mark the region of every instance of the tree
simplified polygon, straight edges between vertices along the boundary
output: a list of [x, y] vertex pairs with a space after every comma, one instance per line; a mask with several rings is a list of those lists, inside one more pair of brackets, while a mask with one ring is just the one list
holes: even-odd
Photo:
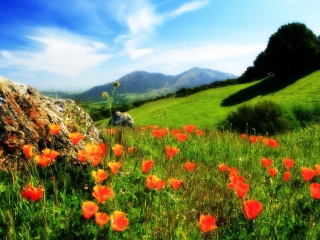
[[320, 69], [320, 42], [315, 34], [303, 24], [299, 23], [292, 23], [281, 26], [276, 33], [272, 34], [270, 38], [265, 52], [268, 62], [276, 75], [283, 77], [287, 77], [300, 76], [311, 72], [317, 69]]

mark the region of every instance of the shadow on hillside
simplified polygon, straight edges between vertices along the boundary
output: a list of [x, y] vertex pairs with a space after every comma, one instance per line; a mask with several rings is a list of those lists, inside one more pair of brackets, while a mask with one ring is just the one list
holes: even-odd
[[273, 93], [285, 88], [290, 85], [296, 81], [301, 78], [299, 77], [288, 79], [282, 79], [284, 78], [279, 79], [275, 76], [271, 76], [260, 82], [256, 84], [241, 90], [236, 93], [231, 95], [223, 100], [222, 101], [221, 106], [231, 106], [239, 104], [254, 98], [261, 95], [263, 96], [268, 94]]

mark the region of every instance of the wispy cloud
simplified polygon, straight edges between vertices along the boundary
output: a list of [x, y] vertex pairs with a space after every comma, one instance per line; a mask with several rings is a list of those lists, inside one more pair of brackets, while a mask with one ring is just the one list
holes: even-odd
[[180, 7], [174, 11], [173, 11], [172, 15], [174, 16], [178, 16], [187, 12], [193, 11], [199, 9], [203, 7], [210, 2], [208, 1], [191, 1], [193, 2], [186, 3], [184, 4]]

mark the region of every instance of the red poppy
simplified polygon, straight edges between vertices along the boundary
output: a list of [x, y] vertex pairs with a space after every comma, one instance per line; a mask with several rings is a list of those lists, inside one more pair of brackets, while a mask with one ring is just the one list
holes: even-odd
[[104, 158], [106, 154], [107, 150], [107, 145], [105, 143], [101, 143], [99, 144], [101, 151], [101, 156]]
[[284, 172], [283, 178], [284, 176], [284, 181], [288, 181], [289, 180], [291, 175], [290, 172]]
[[78, 142], [82, 140], [84, 137], [81, 133], [77, 132], [75, 133], [69, 133], [69, 135], [68, 135], [71, 141], [74, 145], [78, 144]]
[[104, 181], [106, 178], [107, 180], [108, 175], [106, 171], [102, 169], [98, 169], [97, 171], [92, 171], [92, 175], [95, 181], [95, 182], [100, 183]]
[[179, 142], [183, 142], [187, 140], [187, 135], [185, 134], [179, 133], [175, 135], [175, 136]]
[[144, 174], [148, 172], [153, 165], [154, 163], [155, 162], [151, 159], [147, 161], [143, 159], [142, 162], [142, 171]]
[[201, 130], [197, 130], [196, 133], [198, 137], [199, 135], [199, 137], [203, 135], [203, 131]]
[[229, 167], [223, 163], [219, 165], [219, 169], [221, 172], [225, 172], [229, 170]]
[[87, 219], [88, 219], [92, 216], [96, 214], [98, 212], [99, 208], [96, 204], [97, 203], [95, 203], [91, 201], [85, 201], [87, 202], [83, 202], [82, 208], [83, 212], [83, 216]]
[[273, 148], [276, 148], [278, 146], [278, 142], [274, 139], [268, 139], [266, 143], [267, 143], [267, 145]]
[[180, 133], [180, 129], [172, 129], [171, 132], [171, 134], [175, 136], [176, 135]]
[[94, 190], [92, 194], [98, 201], [100, 203], [102, 203], [110, 198], [114, 196], [114, 193], [112, 189], [107, 187], [107, 186], [96, 185], [93, 189]]
[[171, 185], [174, 190], [179, 189], [183, 182], [183, 180], [179, 180], [172, 178], [169, 179]]
[[243, 204], [243, 208], [245, 213], [247, 217], [247, 218], [251, 219], [255, 219], [258, 215], [263, 209], [263, 208], [262, 204], [258, 201], [254, 200], [250, 200], [248, 201], [244, 201]]
[[120, 157], [122, 153], [123, 149], [123, 146], [119, 144], [117, 144], [111, 148], [113, 149], [113, 150], [116, 157]]
[[33, 155], [32, 148], [33, 150], [33, 145], [29, 144], [28, 145], [24, 145], [23, 148], [22, 147], [24, 153], [27, 158], [31, 158]]
[[301, 167], [302, 175], [304, 180], [307, 181], [311, 180], [317, 173], [317, 171], [313, 169], [304, 167]]
[[245, 139], [249, 136], [246, 134], [242, 134], [239, 136], [243, 139]]
[[88, 156], [86, 150], [78, 150], [77, 157], [78, 155], [78, 159], [80, 162], [84, 162], [87, 158]]
[[189, 161], [187, 161], [184, 166], [184, 168], [188, 171], [193, 171], [195, 167], [195, 163], [193, 163]]
[[253, 144], [257, 142], [258, 138], [259, 137], [252, 135], [254, 136], [250, 136], [250, 142]]
[[167, 130], [165, 129], [155, 129], [157, 130], [153, 130], [152, 133], [154, 137], [159, 138], [164, 138], [166, 136]]
[[129, 223], [129, 221], [126, 217], [126, 214], [124, 212], [120, 211], [115, 211], [111, 216], [110, 218], [111, 222], [111, 228], [115, 231], [124, 231], [127, 227]]
[[310, 184], [310, 191], [312, 196], [315, 200], [320, 199], [320, 184], [318, 183], [314, 183]]
[[239, 173], [237, 168], [233, 167], [230, 168], [229, 177], [233, 176], [237, 176], [238, 174]]
[[276, 177], [275, 176], [277, 173], [277, 169], [273, 168], [271, 168], [267, 171], [269, 171], [269, 175], [272, 177]]
[[40, 200], [43, 195], [43, 191], [44, 192], [42, 188], [37, 188], [31, 185], [30, 181], [25, 189], [25, 187], [24, 187], [21, 193], [24, 199], [25, 198], [27, 200], [36, 201]]
[[234, 186], [234, 188], [236, 192], [239, 197], [240, 198], [242, 199], [246, 194], [249, 189], [250, 185], [243, 182], [237, 182]]
[[100, 227], [104, 225], [108, 222], [109, 218], [109, 217], [106, 213], [98, 212], [95, 214], [95, 218], [96, 222]]
[[268, 158], [263, 158], [262, 157], [261, 162], [266, 169], [268, 169], [271, 164], [272, 166], [273, 160]]
[[146, 179], [146, 184], [147, 188], [151, 189], [156, 188], [158, 190], [160, 190], [165, 186], [166, 182], [154, 175], [149, 175]]
[[167, 159], [171, 159], [174, 155], [180, 151], [178, 148], [173, 147], [169, 146], [165, 146], [167, 153]]
[[235, 188], [236, 185], [245, 181], [245, 178], [241, 176], [231, 175], [233, 176], [229, 176], [229, 178], [230, 182], [228, 186], [230, 189]]
[[49, 125], [50, 133], [54, 135], [55, 135], [59, 133], [61, 129], [61, 126], [60, 125], [51, 124]]
[[108, 165], [112, 173], [115, 174], [117, 173], [119, 169], [122, 165], [119, 161], [117, 162], [109, 162]]
[[195, 131], [196, 127], [195, 125], [188, 125], [184, 126], [184, 128], [187, 133], [191, 133]]
[[209, 215], [201, 215], [199, 221], [201, 229], [202, 232], [206, 232], [211, 231], [217, 229], [216, 220], [215, 218], [208, 214]]
[[295, 163], [296, 162], [292, 159], [287, 158], [283, 159], [283, 162], [287, 170], [290, 170]]

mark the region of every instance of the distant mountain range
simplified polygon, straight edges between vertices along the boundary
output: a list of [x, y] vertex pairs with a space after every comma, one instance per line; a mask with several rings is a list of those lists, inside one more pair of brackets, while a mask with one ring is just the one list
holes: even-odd
[[[120, 87], [116, 89], [116, 99], [122, 99], [121, 103], [126, 101], [126, 95], [138, 99], [143, 99], [155, 97], [175, 92], [182, 88], [191, 88], [207, 84], [232, 78], [236, 78], [238, 77], [232, 74], [209, 69], [203, 69], [195, 67], [191, 69], [175, 76], [158, 73], [151, 73], [143, 71], [136, 71], [126, 75], [117, 80], [120, 84]], [[100, 101], [102, 100], [101, 96], [102, 92], [107, 92], [110, 94], [113, 84], [113, 82], [107, 84], [94, 87], [82, 93], [82, 98], [86, 100], [95, 101]]]

